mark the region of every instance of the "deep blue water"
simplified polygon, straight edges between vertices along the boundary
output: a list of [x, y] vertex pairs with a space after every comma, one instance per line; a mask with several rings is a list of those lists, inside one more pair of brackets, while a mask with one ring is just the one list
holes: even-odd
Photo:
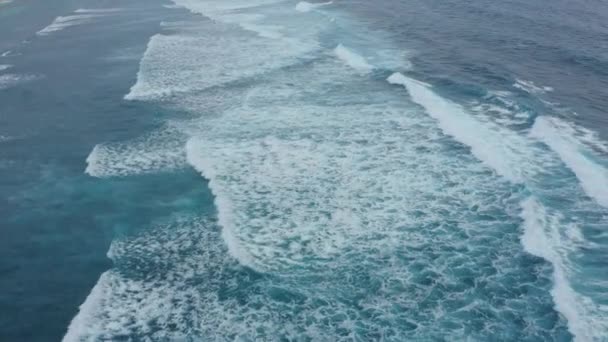
[[608, 4], [598, 0], [544, 2], [536, 1], [338, 1], [323, 3], [271, 0], [183, 0], [165, 1], [16, 0], [0, 2], [0, 341], [410, 341], [608, 341], [608, 118]]

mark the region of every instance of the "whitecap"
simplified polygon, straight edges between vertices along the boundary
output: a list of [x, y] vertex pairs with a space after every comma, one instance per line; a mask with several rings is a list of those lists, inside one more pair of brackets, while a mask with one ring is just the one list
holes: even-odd
[[51, 24], [37, 32], [36, 34], [40, 36], [45, 36], [55, 32], [60, 31], [72, 26], [81, 25], [89, 22], [93, 19], [98, 17], [103, 14], [93, 13], [88, 14], [79, 14], [64, 16], [60, 16], [54, 19], [54, 20]]
[[465, 111], [463, 107], [436, 94], [428, 84], [405, 76], [399, 73], [395, 73], [387, 79], [389, 83], [402, 85], [406, 88], [414, 102], [422, 106], [430, 116], [436, 119], [443, 132], [453, 137], [460, 142], [471, 148], [471, 152], [479, 159], [498, 173], [514, 183], [523, 183], [539, 170], [534, 167], [528, 168], [521, 165], [531, 166], [536, 165], [540, 154], [535, 152], [525, 138], [510, 130], [502, 128], [491, 123], [478, 120]]
[[341, 44], [339, 44], [334, 50], [335, 55], [346, 64], [361, 73], [368, 73], [372, 71], [374, 67], [368, 63], [366, 59]]
[[295, 8], [296, 10], [297, 11], [305, 13], [324, 6], [330, 5], [334, 2], [333, 1], [318, 3], [312, 3], [304, 1], [302, 1], [297, 4]]
[[571, 126], [559, 119], [542, 116], [537, 118], [530, 133], [534, 137], [542, 141], [558, 154], [563, 162], [574, 172], [585, 192], [598, 203], [604, 207], [608, 207], [608, 169], [604, 166], [593, 159], [592, 155], [592, 151], [584, 152], [585, 146], [576, 136], [571, 134], [572, 130]]
[[518, 79], [517, 79], [513, 86], [514, 87], [529, 93], [532, 94], [542, 94], [544, 93], [553, 91], [553, 87], [543, 86], [539, 86], [534, 83], [535, 82]]

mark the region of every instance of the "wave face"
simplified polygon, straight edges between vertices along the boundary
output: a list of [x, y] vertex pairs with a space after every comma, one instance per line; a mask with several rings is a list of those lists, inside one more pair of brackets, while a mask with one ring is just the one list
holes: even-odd
[[608, 333], [604, 275], [594, 258], [605, 255], [605, 175], [604, 144], [594, 133], [558, 120], [533, 114], [520, 100], [523, 86], [529, 98], [550, 91], [525, 80], [507, 84], [508, 89], [486, 89], [471, 102], [423, 77], [386, 36], [358, 24], [336, 5], [265, 1], [175, 0], [173, 11], [190, 10], [186, 20], [164, 23], [162, 32], [152, 37], [141, 61], [137, 80], [124, 99], [149, 102], [174, 115], [157, 131], [127, 142], [99, 143], [88, 156], [86, 173], [99, 178], [143, 177], [151, 173], [175, 174], [187, 167], [201, 174], [200, 184], [214, 193], [215, 215], [175, 216], [144, 231], [116, 238], [108, 254], [115, 266], [103, 274], [68, 329], [64, 341], [113, 340], [264, 340], [341, 341], [364, 340], [560, 340], [601, 341]]

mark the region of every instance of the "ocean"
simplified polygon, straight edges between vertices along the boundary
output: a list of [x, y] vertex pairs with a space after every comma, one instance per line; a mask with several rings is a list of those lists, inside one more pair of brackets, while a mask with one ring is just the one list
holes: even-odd
[[287, 0], [0, 0], [0, 341], [608, 341], [608, 4], [602, 1], [437, 1], [405, 0], [302, 2]]

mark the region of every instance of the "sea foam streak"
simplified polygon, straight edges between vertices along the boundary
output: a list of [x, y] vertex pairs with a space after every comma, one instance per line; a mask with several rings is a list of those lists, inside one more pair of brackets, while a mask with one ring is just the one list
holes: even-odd
[[100, 14], [91, 13], [93, 14], [77, 14], [66, 16], [60, 16], [56, 18], [51, 24], [36, 33], [36, 34], [40, 36], [45, 36], [55, 32], [60, 31], [72, 26], [81, 25], [90, 22], [91, 20], [100, 16]]
[[100, 8], [92, 9], [82, 8], [74, 11], [74, 13], [112, 13], [124, 11], [126, 9], [120, 8]]
[[428, 84], [407, 77], [399, 73], [395, 73], [388, 78], [389, 83], [402, 85], [406, 88], [415, 102], [424, 107], [428, 114], [437, 120], [439, 125], [445, 133], [453, 137], [471, 148], [471, 152], [479, 159], [488, 165], [499, 174], [516, 183], [523, 183], [529, 176], [525, 174], [536, 170], [523, 168], [522, 165], [535, 165], [529, 161], [536, 159], [534, 155], [530, 155], [530, 151], [525, 140], [512, 132], [487, 123], [481, 122], [470, 115], [459, 105], [448, 100], [436, 94]]
[[340, 44], [335, 48], [334, 52], [338, 58], [351, 67], [358, 71], [362, 73], [367, 73], [372, 71], [375, 68], [367, 62], [365, 58], [357, 54]]
[[330, 5], [333, 3], [332, 1], [320, 3], [312, 3], [304, 1], [302, 1], [297, 4], [295, 8], [296, 10], [297, 11], [306, 13], [318, 8], [325, 6]]
[[584, 154], [585, 145], [574, 136], [563, 133], [568, 132], [567, 125], [557, 118], [538, 117], [531, 131], [531, 135], [541, 140], [560, 156], [563, 161], [576, 175], [586, 193], [604, 207], [608, 207], [608, 170], [602, 165], [593, 160], [591, 150]]
[[107, 8], [91, 9], [81, 8], [76, 10], [72, 14], [65, 16], [60, 16], [54, 19], [54, 21], [48, 26], [37, 32], [37, 35], [41, 36], [45, 36], [55, 32], [63, 30], [69, 27], [85, 24], [90, 22], [94, 19], [100, 17], [123, 11], [125, 9], [119, 8]]
[[529, 93], [532, 94], [542, 94], [546, 92], [550, 92], [553, 91], [553, 87], [543, 86], [538, 86], [532, 82], [519, 79], [517, 79], [515, 83], [513, 85], [514, 87]]
[[263, 15], [257, 14], [245, 14], [241, 12], [247, 9], [250, 13], [253, 8], [279, 3], [285, 0], [257, 0], [253, 1], [233, 0], [226, 1], [200, 0], [172, 0], [176, 5], [186, 8], [195, 13], [201, 14], [210, 18], [216, 20], [226, 23], [240, 25], [243, 29], [255, 32], [262, 37], [274, 39], [282, 38], [283, 36], [280, 32], [282, 26], [272, 25], [267, 25]]
[[23, 83], [37, 79], [37, 77], [33, 75], [6, 74], [0, 74], [0, 90], [6, 89]]

